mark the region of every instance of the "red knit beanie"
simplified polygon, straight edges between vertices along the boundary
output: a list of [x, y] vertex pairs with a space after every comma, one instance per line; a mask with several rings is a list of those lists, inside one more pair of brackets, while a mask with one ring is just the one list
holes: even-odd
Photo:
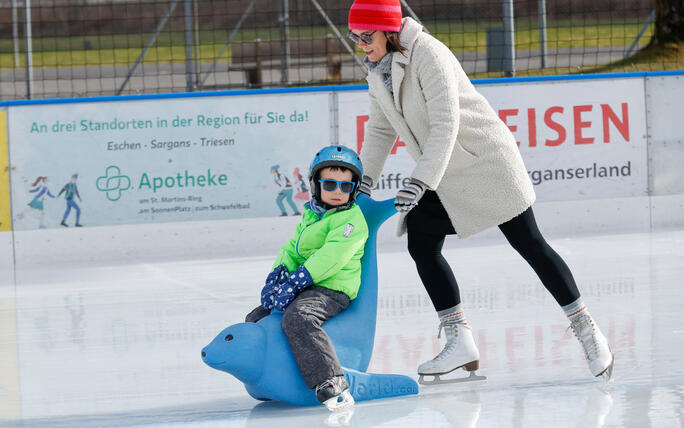
[[398, 32], [401, 30], [402, 18], [401, 6], [399, 0], [355, 0], [349, 12], [348, 25], [349, 29], [366, 30], [372, 30]]

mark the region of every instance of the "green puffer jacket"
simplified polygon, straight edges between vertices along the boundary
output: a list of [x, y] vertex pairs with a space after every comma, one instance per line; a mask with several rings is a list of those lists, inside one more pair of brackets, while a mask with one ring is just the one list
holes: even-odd
[[345, 293], [352, 300], [356, 297], [360, 286], [361, 268], [361, 259], [363, 255], [365, 243], [368, 237], [368, 227], [362, 212], [358, 206], [354, 204], [351, 208], [342, 210], [329, 210], [320, 217], [307, 206], [300, 222], [292, 239], [281, 248], [279, 255], [272, 268], [284, 264], [291, 273], [303, 264], [310, 274], [315, 285]]

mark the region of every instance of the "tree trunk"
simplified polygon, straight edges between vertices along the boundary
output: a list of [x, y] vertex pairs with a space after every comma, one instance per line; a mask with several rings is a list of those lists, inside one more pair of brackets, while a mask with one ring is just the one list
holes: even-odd
[[670, 43], [680, 43], [684, 42], [684, 0], [655, 0], [655, 5], [656, 11], [654, 32], [651, 40], [648, 46], [664, 46]]

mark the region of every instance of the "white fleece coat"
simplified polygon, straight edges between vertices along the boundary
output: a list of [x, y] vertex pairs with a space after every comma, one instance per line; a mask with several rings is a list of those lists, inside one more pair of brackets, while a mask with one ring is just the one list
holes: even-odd
[[[417, 163], [412, 175], [437, 193], [459, 237], [464, 238], [505, 222], [525, 211], [535, 201], [535, 193], [514, 138], [507, 126], [502, 122], [484, 97], [477, 92], [454, 55], [443, 43], [423, 31], [423, 27], [411, 18], [404, 18], [399, 38], [402, 45], [408, 49], [404, 54], [394, 52], [392, 62], [393, 95], [386, 89], [380, 73], [369, 73], [370, 116], [360, 156], [364, 167], [364, 173], [377, 182], [397, 135], [405, 142], [407, 151]], [[399, 236], [406, 232], [405, 214], [402, 214], [397, 232]]]

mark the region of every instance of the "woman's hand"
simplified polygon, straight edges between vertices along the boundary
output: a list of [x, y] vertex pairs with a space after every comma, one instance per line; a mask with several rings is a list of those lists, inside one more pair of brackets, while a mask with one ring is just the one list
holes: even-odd
[[364, 175], [359, 185], [359, 193], [363, 193], [369, 197], [371, 196], [371, 191], [373, 184], [372, 179], [369, 177]]
[[427, 186], [418, 180], [411, 177], [410, 182], [397, 193], [394, 204], [396, 208], [399, 212], [407, 212], [416, 206], [418, 202], [423, 195], [427, 187]]

